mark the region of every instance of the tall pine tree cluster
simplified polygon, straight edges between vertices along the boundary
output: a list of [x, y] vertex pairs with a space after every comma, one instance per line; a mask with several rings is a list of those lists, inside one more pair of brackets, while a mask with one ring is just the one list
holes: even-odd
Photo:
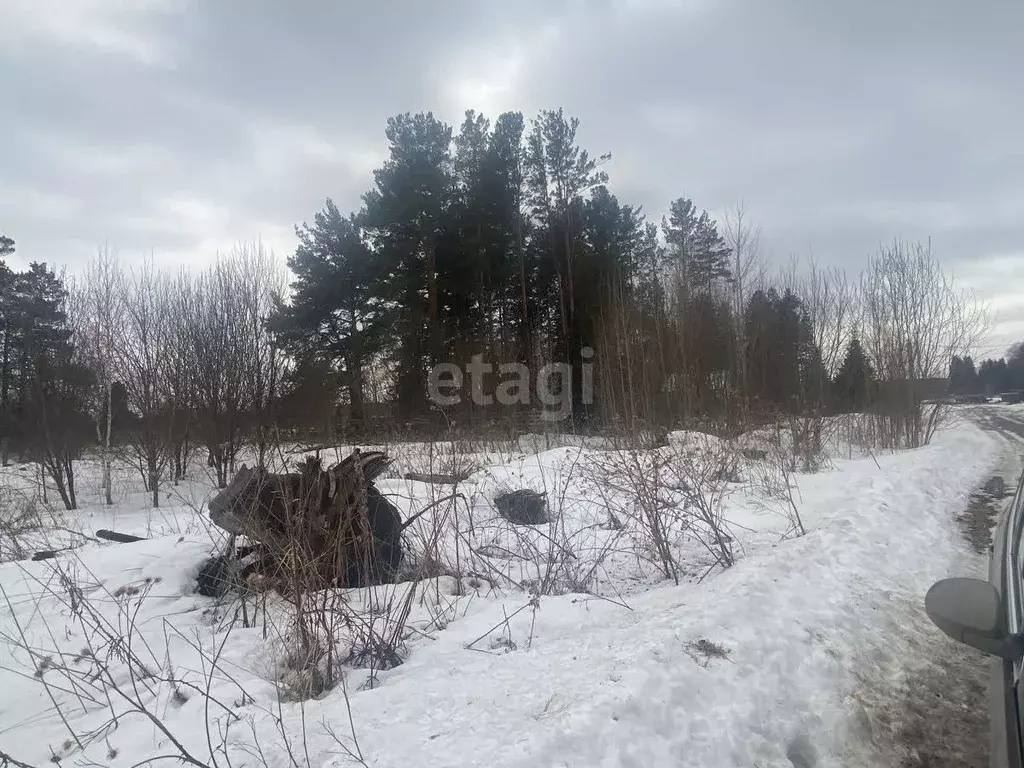
[[[879, 395], [880, 355], [888, 349], [877, 336], [853, 337], [842, 356], [831, 344], [827, 365], [816, 339], [841, 337], [850, 328], [817, 328], [821, 302], [804, 298], [796, 280], [781, 289], [744, 277], [743, 255], [734, 254], [710, 214], [685, 197], [673, 200], [659, 223], [611, 193], [604, 155], [593, 155], [577, 144], [578, 122], [561, 111], [543, 111], [530, 122], [514, 111], [492, 121], [469, 110], [457, 131], [428, 113], [398, 115], [386, 123], [387, 155], [357, 211], [342, 212], [331, 199], [296, 231], [299, 245], [289, 259], [292, 291], [285, 301], [263, 251], [241, 250], [197, 276], [157, 274], [150, 266], [130, 279], [111, 261], [97, 260], [88, 279], [70, 293], [59, 275], [38, 262], [19, 273], [4, 265], [14, 251], [14, 240], [0, 236], [0, 449], [41, 462], [69, 506], [74, 506], [73, 460], [88, 445], [100, 444], [105, 461], [116, 446], [131, 445], [155, 502], [163, 472], [178, 480], [196, 446], [208, 447], [223, 485], [239, 444], [251, 441], [263, 456], [269, 439], [285, 430], [360, 438], [386, 429], [492, 425], [522, 430], [552, 404], [568, 416], [560, 429], [647, 429], [707, 418], [736, 428], [752, 417], [867, 409]], [[1017, 347], [1007, 360], [985, 362], [977, 373], [972, 361], [954, 357], [952, 379], [959, 388], [1010, 386], [1024, 367], [1024, 347]], [[441, 404], [430, 394], [440, 366], [469, 374], [449, 381], [462, 402]]]
[[[832, 383], [821, 362], [801, 299], [792, 292], [754, 291], [739, 316], [732, 303], [732, 253], [711, 216], [685, 197], [672, 201], [658, 228], [638, 207], [621, 203], [609, 188], [604, 165], [610, 155], [594, 156], [577, 143], [578, 120], [558, 111], [543, 111], [528, 124], [519, 112], [505, 112], [492, 121], [470, 110], [457, 131], [429, 113], [398, 115], [387, 122], [388, 153], [358, 211], [344, 215], [329, 198], [311, 222], [296, 228], [300, 244], [288, 263], [294, 276], [291, 297], [275, 325], [295, 364], [293, 385], [303, 388], [302, 376], [337, 376], [346, 414], [359, 425], [376, 414], [413, 421], [439, 416], [428, 395], [430, 370], [445, 363], [466, 371], [475, 359], [492, 367], [475, 382], [485, 400], [526, 367], [532, 385], [545, 364], [562, 362], [570, 373], [560, 382], [571, 401], [572, 423], [675, 419], [708, 411], [728, 412], [739, 400], [769, 409], [801, 408], [832, 398]], [[464, 380], [457, 415], [472, 422], [520, 417], [539, 404], [526, 393], [512, 405], [476, 406]], [[587, 392], [586, 361], [595, 372], [591, 395]]]

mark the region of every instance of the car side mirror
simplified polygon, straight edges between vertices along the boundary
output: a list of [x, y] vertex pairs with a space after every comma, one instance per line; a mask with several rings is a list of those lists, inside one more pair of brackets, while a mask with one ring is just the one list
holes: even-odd
[[937, 627], [953, 639], [989, 654], [1008, 659], [1020, 657], [1023, 648], [1020, 637], [1009, 635], [1003, 603], [999, 593], [990, 582], [971, 578], [951, 578], [935, 582], [925, 596], [925, 612]]

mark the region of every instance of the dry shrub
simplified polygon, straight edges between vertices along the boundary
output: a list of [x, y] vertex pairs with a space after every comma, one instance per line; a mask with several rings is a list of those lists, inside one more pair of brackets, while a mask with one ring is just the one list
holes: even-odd
[[[98, 743], [106, 744], [108, 762], [117, 756], [117, 731], [124, 722], [141, 718], [154, 728], [164, 746], [159, 759], [202, 768], [231, 766], [234, 751], [248, 754], [258, 766], [286, 764], [295, 767], [311, 764], [306, 742], [305, 710], [300, 708], [298, 723], [287, 723], [279, 704], [270, 708], [257, 702], [238, 681], [231, 664], [220, 661], [222, 652], [231, 639], [234, 622], [228, 622], [224, 636], [211, 643], [177, 630], [170, 619], [162, 621], [162, 643], [143, 635], [137, 623], [138, 612], [160, 580], [147, 577], [112, 591], [77, 558], [73, 556], [47, 562], [50, 574], [38, 577], [26, 572], [27, 581], [37, 589], [31, 625], [20, 622], [11, 596], [1, 588], [2, 598], [12, 618], [11, 630], [0, 635], [11, 651], [6, 664], [37, 680], [50, 700], [52, 716], [64, 726], [67, 736], [58, 749], [51, 748], [54, 763], [69, 759]], [[290, 649], [280, 654], [277, 687], [280, 701], [301, 701], [324, 693], [329, 687], [319, 670], [327, 651], [321, 643], [294, 643], [294, 634], [281, 647]], [[195, 699], [202, 700], [206, 734], [176, 731], [166, 713]], [[354, 763], [364, 764], [349, 709], [348, 736], [339, 735], [325, 722], [324, 730]], [[63, 618], [59, 626], [48, 625], [41, 603], [55, 602], [80, 639], [73, 640]], [[257, 721], [272, 725], [274, 746], [285, 754], [268, 754], [263, 747], [268, 728], [257, 728]], [[170, 657], [172, 644], [187, 651], [188, 658], [178, 664]], [[264, 640], [272, 639], [273, 622], [264, 621]], [[248, 727], [249, 735], [238, 733], [239, 726]], [[1, 752], [0, 757], [20, 764]], [[348, 691], [342, 691], [348, 708]]]
[[799, 491], [793, 477], [800, 460], [804, 466], [818, 466], [809, 459], [820, 455], [817, 451], [800, 456], [799, 443], [795, 440], [787, 445], [783, 437], [782, 425], [777, 425], [763, 452], [763, 457], [748, 463], [748, 472], [754, 487], [759, 489], [769, 501], [772, 511], [780, 511], [790, 526], [783, 534], [784, 539], [792, 535], [801, 536], [806, 534], [799, 508]]
[[37, 501], [23, 494], [18, 493], [8, 486], [0, 487], [0, 563], [29, 558], [41, 542], [44, 530], [43, 519]]
[[578, 512], [585, 511], [586, 501], [572, 496], [581, 468], [582, 447], [578, 447], [566, 470], [554, 478], [542, 467], [540, 479], [548, 510], [546, 522], [534, 525], [518, 525], [504, 519], [498, 514], [480, 514], [481, 508], [491, 506], [492, 497], [522, 489], [511, 479], [495, 479], [487, 469], [482, 470], [479, 480], [488, 491], [477, 489], [467, 498], [460, 484], [436, 486], [427, 508], [432, 514], [415, 521], [406, 531], [413, 566], [406, 573], [419, 577], [452, 576], [459, 590], [478, 588], [525, 590], [537, 595], [576, 593], [596, 593], [607, 557], [617, 551], [622, 532], [608, 527], [603, 520], [590, 523]]
[[738, 479], [738, 459], [734, 447], [728, 442], [707, 435], [692, 433], [670, 443], [667, 447], [646, 451], [633, 448], [595, 453], [588, 465], [588, 485], [600, 496], [608, 513], [608, 525], [614, 527], [626, 526], [664, 575], [678, 583], [682, 568], [677, 555], [684, 540], [695, 541], [711, 555], [713, 565], [729, 567], [734, 563], [733, 540], [724, 517], [724, 502], [730, 491], [730, 484]]
[[0, 563], [29, 559], [36, 553], [45, 552], [56, 553], [71, 550], [81, 545], [92, 538], [67, 526], [61, 512], [24, 489], [9, 483], [0, 486]]

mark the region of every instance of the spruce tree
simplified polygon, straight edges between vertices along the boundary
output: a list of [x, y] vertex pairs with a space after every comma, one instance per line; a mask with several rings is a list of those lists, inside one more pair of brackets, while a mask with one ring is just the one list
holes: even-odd
[[876, 385], [876, 375], [858, 337], [854, 336], [848, 345], [844, 359], [834, 379], [833, 383], [836, 401], [844, 410], [861, 411], [870, 404]]

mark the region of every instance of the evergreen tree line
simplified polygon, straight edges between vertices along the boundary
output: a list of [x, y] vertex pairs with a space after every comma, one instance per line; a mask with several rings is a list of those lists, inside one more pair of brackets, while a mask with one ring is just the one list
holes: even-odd
[[994, 396], [1009, 392], [1024, 392], [1024, 341], [1013, 345], [1006, 356], [996, 359], [990, 358], [983, 360], [977, 367], [971, 356], [954, 356], [950, 365], [949, 377], [951, 393], [959, 395], [977, 395]]
[[[758, 259], [755, 230], [739, 215], [721, 225], [686, 196], [674, 199], [660, 223], [650, 221], [640, 207], [621, 202], [609, 189], [608, 154], [595, 156], [577, 144], [578, 121], [559, 111], [543, 111], [527, 125], [520, 112], [503, 113], [493, 122], [470, 110], [457, 131], [429, 113], [398, 115], [387, 122], [388, 155], [357, 211], [343, 214], [332, 200], [296, 231], [301, 244], [287, 263], [294, 277], [290, 299], [276, 322], [281, 341], [297, 365], [296, 382], [307, 376], [336, 383], [346, 424], [370, 426], [374, 419], [474, 423], [521, 419], [538, 410], [537, 397], [478, 407], [470, 390], [488, 400], [523, 369], [535, 378], [547, 363], [563, 363], [571, 373], [561, 383], [574, 427], [643, 421], [673, 423], [711, 413], [735, 423], [752, 414], [842, 409], [862, 405], [872, 392], [871, 378], [884, 364], [891, 378], [945, 376], [932, 361], [904, 360], [896, 371], [882, 336], [893, 335], [888, 316], [905, 297], [858, 311], [858, 288], [834, 271], [766, 278]], [[441, 414], [428, 396], [431, 371], [441, 363], [466, 371], [475, 358], [491, 364], [490, 373], [462, 383], [460, 403]], [[877, 260], [866, 284], [886, 269], [905, 269], [905, 280], [937, 277], [930, 254], [897, 243]], [[584, 394], [585, 359], [594, 365], [593, 396]], [[867, 350], [853, 334], [860, 323], [876, 342]]]
[[[89, 446], [99, 449], [108, 504], [114, 458], [130, 461], [158, 506], [161, 485], [182, 479], [196, 450], [206, 452], [221, 487], [227, 481], [240, 445], [255, 446], [260, 460], [281, 440], [386, 440], [398, 429], [482, 428], [495, 422], [521, 430], [545, 407], [536, 393], [482, 406], [525, 370], [529, 388], [551, 362], [569, 366], [556, 395], [570, 407], [556, 429], [668, 428], [706, 419], [733, 429], [772, 418], [874, 409], [894, 424], [885, 430], [892, 446], [920, 444], [928, 433], [919, 405], [928, 393], [917, 382], [946, 378], [952, 357], [972, 348], [982, 319], [974, 302], [954, 291], [926, 245], [896, 243], [879, 251], [854, 281], [839, 270], [789, 269], [770, 279], [757, 251], [757, 234], [740, 209], [721, 224], [685, 196], [674, 200], [659, 224], [610, 193], [605, 154], [596, 157], [577, 145], [578, 121], [547, 110], [527, 125], [520, 113], [504, 113], [493, 122], [470, 111], [457, 133], [429, 113], [397, 115], [387, 123], [388, 154], [358, 210], [344, 215], [329, 198], [311, 222], [297, 227], [299, 246], [287, 260], [290, 275], [258, 244], [239, 247], [200, 272], [158, 270], [149, 262], [128, 269], [103, 251], [80, 274], [66, 279], [39, 262], [18, 273], [5, 266], [15, 242], [3, 237], [0, 258], [0, 413], [4, 462], [12, 453], [41, 462], [68, 507], [75, 507], [74, 460]], [[492, 371], [462, 381], [462, 403], [440, 406], [429, 397], [432, 373], [441, 363], [465, 370], [488, 363]]]

